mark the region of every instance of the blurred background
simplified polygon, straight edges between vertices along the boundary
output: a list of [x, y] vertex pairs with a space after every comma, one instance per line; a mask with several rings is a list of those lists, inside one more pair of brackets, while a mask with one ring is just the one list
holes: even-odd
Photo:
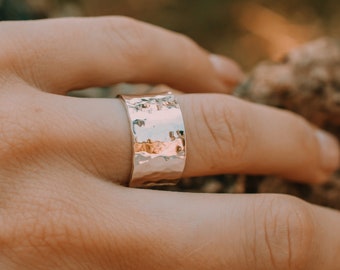
[[255, 64], [264, 59], [278, 59], [286, 52], [300, 44], [324, 35], [336, 37], [340, 36], [340, 2], [336, 0], [288, 0], [282, 1], [268, 0], [138, 0], [0, 0], [0, 20], [22, 20], [52, 17], [79, 16], [124, 15], [152, 23], [188, 35], [205, 48], [216, 53], [227, 55], [235, 59], [247, 70], [251, 69]]

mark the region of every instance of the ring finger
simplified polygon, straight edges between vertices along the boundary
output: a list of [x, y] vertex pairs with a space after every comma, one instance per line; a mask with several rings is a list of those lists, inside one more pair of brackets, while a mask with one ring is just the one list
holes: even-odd
[[[187, 135], [187, 161], [183, 177], [226, 173], [271, 174], [279, 175], [291, 179], [307, 182], [324, 182], [331, 172], [337, 168], [339, 160], [337, 141], [330, 135], [314, 128], [302, 118], [289, 112], [246, 102], [230, 96], [221, 94], [193, 94], [177, 96], [183, 112]], [[35, 134], [33, 138], [37, 145], [44, 144], [45, 153], [67, 157], [78, 164], [85, 170], [104, 178], [126, 184], [132, 167], [132, 146], [129, 123], [125, 108], [121, 101], [116, 99], [83, 99], [52, 95], [45, 93], [35, 92], [21, 102], [25, 103], [20, 106], [20, 100], [16, 100], [16, 104], [21, 107], [21, 111], [24, 115], [18, 119], [24, 119], [22, 125], [27, 126], [24, 136], [26, 141], [30, 138], [29, 133]], [[22, 143], [16, 143], [17, 147], [21, 147]]]

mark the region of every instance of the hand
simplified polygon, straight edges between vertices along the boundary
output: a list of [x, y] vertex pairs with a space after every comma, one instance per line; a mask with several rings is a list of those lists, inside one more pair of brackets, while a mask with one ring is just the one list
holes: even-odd
[[[87, 19], [64, 19], [28, 22], [1, 22], [0, 27], [0, 177], [0, 269], [285, 269], [337, 269], [340, 264], [340, 216], [338, 212], [311, 205], [293, 197], [280, 195], [226, 195], [190, 194], [131, 189], [117, 184], [127, 184], [131, 166], [131, 146], [127, 116], [121, 101], [114, 99], [80, 99], [63, 96], [72, 89], [123, 82], [164, 83], [184, 91], [227, 93], [243, 75], [235, 63], [225, 58], [211, 55], [183, 36], [146, 24], [122, 17]], [[337, 168], [339, 161], [338, 144], [331, 135], [315, 129], [300, 117], [288, 112], [242, 101], [225, 94], [193, 94], [177, 96], [182, 108], [187, 131], [187, 164], [184, 177], [220, 173], [276, 174], [303, 182], [322, 183]]]

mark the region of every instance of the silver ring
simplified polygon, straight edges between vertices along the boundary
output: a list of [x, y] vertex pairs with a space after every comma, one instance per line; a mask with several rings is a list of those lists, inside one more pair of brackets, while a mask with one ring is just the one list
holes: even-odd
[[145, 187], [165, 185], [173, 185], [177, 184], [179, 178], [181, 177], [185, 167], [186, 155], [186, 134], [181, 109], [174, 95], [170, 92], [165, 94], [137, 96], [126, 96], [128, 95], [119, 96], [125, 103], [129, 117], [132, 137], [133, 148], [133, 165], [129, 187]]

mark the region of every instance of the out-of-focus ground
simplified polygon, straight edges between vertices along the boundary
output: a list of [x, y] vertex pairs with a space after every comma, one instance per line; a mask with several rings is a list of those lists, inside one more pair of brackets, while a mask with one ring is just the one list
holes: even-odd
[[[0, 0], [0, 19], [33, 19], [53, 17], [78, 16], [124, 15], [152, 23], [188, 35], [205, 48], [213, 52], [226, 55], [236, 60], [247, 71], [251, 71], [264, 59], [278, 60], [298, 46], [321, 36], [340, 37], [340, 2], [336, 0], [289, 0], [285, 1], [263, 0], [124, 0]], [[258, 67], [249, 77], [248, 82], [259, 81], [258, 78], [270, 77], [270, 84], [244, 84], [241, 88], [243, 98], [293, 110], [307, 117], [316, 124], [323, 125], [318, 122], [321, 115], [324, 119], [337, 123], [340, 102], [334, 100], [339, 98], [340, 84], [335, 85], [332, 77], [316, 77], [314, 70], [339, 70], [340, 56], [338, 61], [307, 61], [309, 76], [304, 79], [294, 73], [294, 81], [285, 81], [284, 87], [274, 78], [281, 78], [279, 73], [272, 72], [271, 64]], [[197, 192], [228, 193], [245, 193], [272, 192], [292, 194], [314, 203], [340, 209], [340, 177], [337, 173], [328, 184], [321, 186], [316, 186], [290, 183], [276, 177], [233, 175], [210, 176], [191, 179], [182, 179], [178, 186], [165, 188], [169, 190]], [[96, 89], [75, 94], [79, 96], [98, 97], [114, 97], [117, 91], [129, 92], [134, 91], [151, 91], [149, 86], [141, 86], [120, 85], [114, 88]], [[297, 67], [301, 72], [305, 70], [301, 62], [288, 61], [286, 66], [292, 72]], [[255, 95], [259, 90], [260, 85], [260, 90], [268, 88], [270, 93], [267, 97]], [[334, 123], [330, 130], [340, 137], [340, 128]], [[307, 82], [312, 81], [319, 83], [317, 88]], [[315, 53], [321, 52], [319, 47], [315, 46]], [[303, 52], [300, 61], [305, 61]], [[322, 107], [322, 113], [315, 112]], [[302, 89], [300, 85], [310, 85]], [[325, 59], [331, 58], [325, 53]], [[261, 73], [257, 70], [267, 70]], [[254, 92], [244, 92], [244, 89]], [[325, 109], [326, 104], [332, 104]]]

